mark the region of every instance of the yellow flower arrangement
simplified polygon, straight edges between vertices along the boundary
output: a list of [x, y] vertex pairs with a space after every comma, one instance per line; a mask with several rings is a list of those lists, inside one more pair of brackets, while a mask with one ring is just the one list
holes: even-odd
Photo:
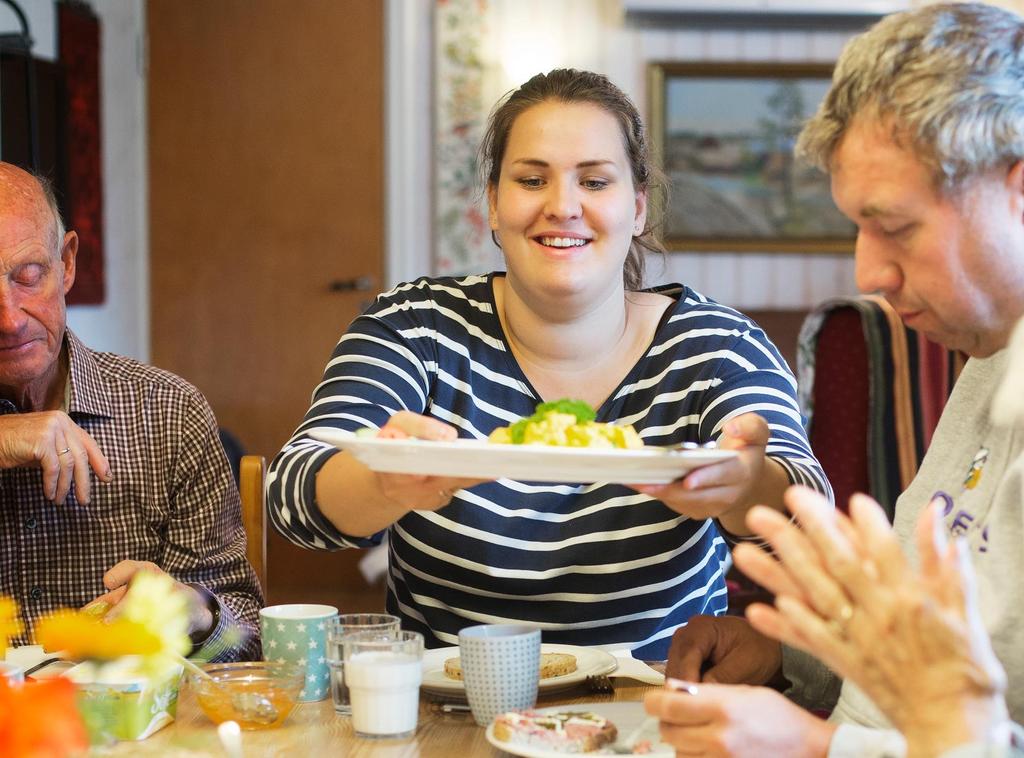
[[189, 616], [188, 601], [185, 594], [176, 590], [174, 580], [166, 574], [153, 572], [139, 572], [134, 578], [122, 603], [123, 608], [120, 618], [144, 626], [159, 638], [161, 652], [175, 656], [185, 655], [193, 648], [188, 631]]
[[154, 670], [176, 661], [192, 648], [188, 632], [188, 616], [187, 599], [175, 589], [174, 581], [169, 575], [153, 572], [139, 572], [133, 579], [113, 618], [105, 616], [103, 607], [98, 613], [93, 605], [79, 611], [63, 610], [42, 618], [36, 626], [36, 640], [49, 651], [62, 650], [72, 659], [90, 660], [100, 663], [131, 655], [144, 657], [146, 669]]
[[79, 611], [57, 611], [39, 621], [36, 631], [36, 639], [49, 651], [65, 651], [70, 659], [111, 660], [126, 655], [153, 655], [162, 649], [160, 638], [145, 626], [119, 617], [107, 623], [98, 617]]
[[3, 644], [1, 649], [5, 651], [9, 644], [10, 638], [19, 634], [22, 630], [22, 626], [18, 614], [18, 607], [15, 601], [6, 597], [0, 596], [0, 640]]

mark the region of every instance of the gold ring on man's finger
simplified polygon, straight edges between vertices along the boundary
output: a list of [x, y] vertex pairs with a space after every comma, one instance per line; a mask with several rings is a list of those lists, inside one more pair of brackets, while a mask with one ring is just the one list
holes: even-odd
[[848, 636], [848, 626], [854, 614], [852, 606], [848, 604], [844, 604], [840, 609], [837, 617], [828, 619], [826, 623], [831, 633], [835, 636], [845, 640]]
[[57, 451], [57, 455], [59, 456], [63, 456], [63, 455], [71, 452], [70, 448], [69, 447], [65, 447], [64, 449]]

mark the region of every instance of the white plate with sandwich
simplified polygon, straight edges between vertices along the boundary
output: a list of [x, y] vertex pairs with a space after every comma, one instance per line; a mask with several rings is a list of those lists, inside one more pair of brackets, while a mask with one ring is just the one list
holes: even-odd
[[[542, 677], [539, 684], [540, 691], [549, 692], [572, 688], [583, 682], [587, 676], [609, 674], [617, 668], [617, 661], [611, 654], [598, 648], [544, 643], [541, 647], [542, 657], [546, 654], [556, 654], [560, 656], [572, 656], [575, 660], [575, 670], [565, 673]], [[446, 663], [459, 658], [459, 647], [454, 646], [424, 651], [422, 689], [428, 693], [451, 698], [465, 698], [464, 682], [453, 677], [454, 666], [449, 663], [449, 674], [445, 672]], [[557, 666], [564, 665], [563, 661], [557, 660]], [[542, 669], [545, 663], [542, 658]]]
[[[563, 705], [534, 709], [517, 728], [496, 730], [496, 722], [489, 725], [486, 731], [486, 738], [491, 745], [510, 754], [524, 758], [560, 758], [568, 753], [579, 754], [582, 749], [595, 746], [579, 744], [589, 730], [573, 733], [572, 727], [552, 728], [552, 724], [564, 723], [570, 720], [585, 724], [597, 720], [601, 728], [592, 730], [605, 733], [608, 724], [614, 725], [615, 731], [597, 741], [598, 750], [582, 754], [597, 755], [610, 753], [605, 744], [630, 737], [636, 729], [644, 725], [637, 737], [637, 745], [647, 749], [642, 754], [650, 756], [675, 756], [674, 748], [660, 741], [658, 722], [644, 723], [647, 715], [641, 702], [609, 702], [605, 703]], [[531, 728], [529, 721], [536, 721], [537, 727]]]

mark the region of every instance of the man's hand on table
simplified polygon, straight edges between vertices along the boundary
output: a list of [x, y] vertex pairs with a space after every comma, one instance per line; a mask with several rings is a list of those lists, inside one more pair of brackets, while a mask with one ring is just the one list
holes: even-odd
[[94, 470], [101, 481], [108, 482], [112, 480], [109, 462], [91, 436], [77, 425], [68, 415], [58, 410], [0, 416], [0, 468], [5, 469], [26, 466], [39, 466], [42, 470], [44, 496], [58, 504], [64, 504], [73, 482], [77, 500], [84, 505], [90, 503], [91, 485], [90, 473]]
[[652, 690], [645, 695], [644, 705], [648, 713], [659, 718], [661, 739], [676, 748], [678, 755], [729, 757], [734, 756], [785, 756], [793, 758], [822, 758], [827, 755], [829, 745], [836, 726], [814, 716], [792, 703], [779, 693], [764, 687], [706, 684], [693, 686], [690, 692], [678, 691], [668, 688]]
[[[132, 578], [140, 571], [164, 573], [157, 565], [146, 561], [123, 560], [107, 571], [103, 578], [104, 586], [109, 590], [85, 606], [86, 609], [101, 604], [105, 604], [104, 616], [118, 613], [117, 606], [127, 593]], [[188, 596], [189, 619], [188, 633], [194, 638], [207, 636], [212, 629], [214, 619], [203, 595], [191, 586], [175, 581], [175, 589], [184, 593]]]
[[781, 644], [759, 633], [743, 618], [731, 616], [694, 616], [686, 626], [676, 630], [671, 645], [667, 667], [667, 676], [685, 681], [759, 685], [768, 683], [777, 675], [781, 667]]

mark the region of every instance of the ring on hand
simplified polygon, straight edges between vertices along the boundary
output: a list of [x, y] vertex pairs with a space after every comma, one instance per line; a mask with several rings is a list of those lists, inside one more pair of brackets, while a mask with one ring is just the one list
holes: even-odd
[[848, 604], [844, 604], [840, 609], [837, 617], [828, 619], [827, 626], [832, 634], [842, 639], [847, 639], [847, 632], [848, 626], [854, 614], [852, 606]]
[[57, 451], [57, 455], [60, 456], [71, 452], [69, 447], [65, 447], [64, 449]]
[[442, 499], [442, 501], [447, 502], [451, 500], [453, 496], [453, 490], [449, 489], [442, 489], [438, 493]]

